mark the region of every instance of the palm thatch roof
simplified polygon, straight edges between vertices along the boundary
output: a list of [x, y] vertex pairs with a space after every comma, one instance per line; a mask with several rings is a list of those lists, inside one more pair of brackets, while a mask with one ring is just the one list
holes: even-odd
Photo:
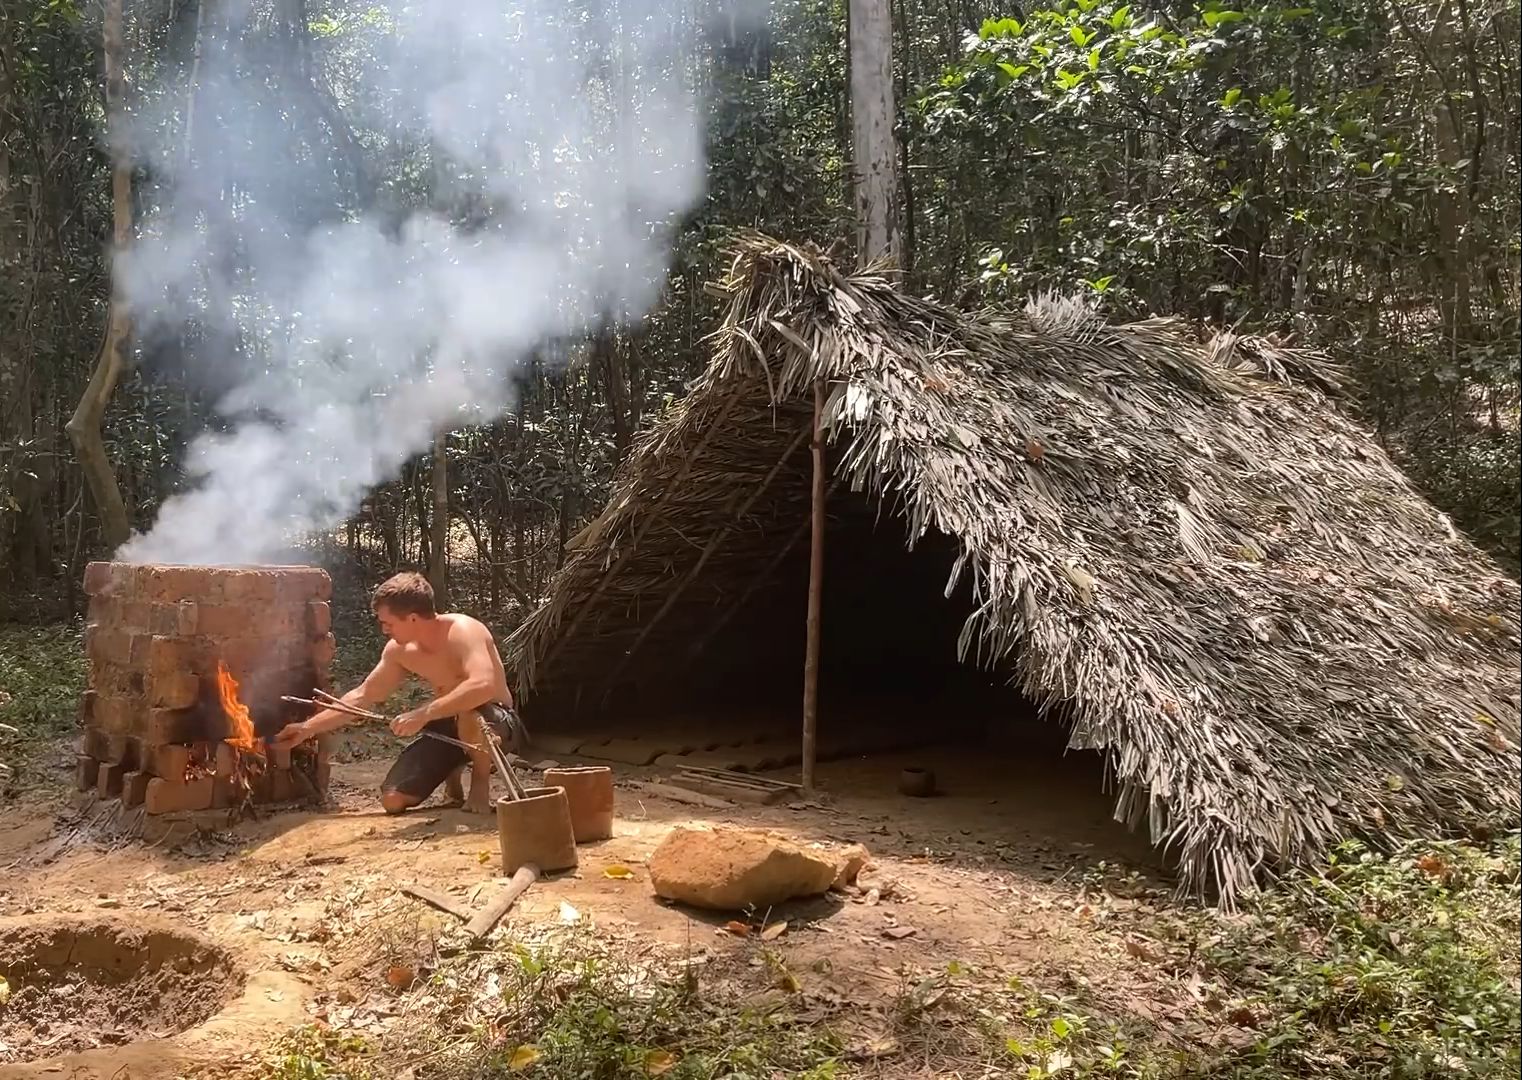
[[1104, 751], [1117, 782], [1116, 814], [1177, 853], [1182, 887], [1232, 898], [1256, 885], [1265, 870], [1312, 859], [1351, 834], [1381, 840], [1515, 826], [1519, 815], [1519, 588], [1413, 489], [1371, 436], [1337, 404], [1338, 374], [1314, 354], [1230, 335], [1202, 344], [1181, 324], [1160, 320], [1108, 327], [1081, 303], [1043, 298], [1019, 313], [969, 315], [905, 295], [881, 276], [845, 274], [817, 251], [754, 236], [742, 241], [722, 291], [730, 304], [710, 369], [630, 454], [605, 511], [579, 536], [546, 601], [509, 640], [504, 654], [526, 694], [614, 675], [632, 656], [674, 658], [758, 588], [808, 529], [808, 443], [813, 381], [823, 379], [834, 482], [874, 495], [904, 518], [911, 543], [932, 528], [954, 537], [961, 555], [949, 572], [971, 576], [976, 605], [957, 646], [965, 660], [995, 669], [1070, 730], [1069, 746]]

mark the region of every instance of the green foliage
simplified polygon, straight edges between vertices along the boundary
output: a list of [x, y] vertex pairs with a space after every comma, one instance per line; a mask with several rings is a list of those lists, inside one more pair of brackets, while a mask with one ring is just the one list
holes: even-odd
[[34, 627], [0, 623], [0, 721], [18, 728], [23, 739], [43, 740], [73, 729], [86, 682], [82, 627], [77, 621], [58, 625]]
[[1321, 874], [1293, 881], [1264, 898], [1258, 909], [1212, 938], [1201, 952], [1210, 974], [1242, 998], [1246, 1011], [1261, 1014], [1257, 1040], [1230, 1060], [1235, 1076], [1265, 1078], [1287, 1075], [1362, 1076], [1373, 1062], [1382, 1076], [1517, 1076], [1522, 1035], [1518, 993], [1519, 903], [1518, 837], [1515, 833], [1484, 850], [1459, 843], [1415, 843], [1386, 858], [1348, 842]]

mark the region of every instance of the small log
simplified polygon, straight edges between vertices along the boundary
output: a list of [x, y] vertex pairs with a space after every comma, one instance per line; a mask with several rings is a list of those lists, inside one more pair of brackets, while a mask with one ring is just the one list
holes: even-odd
[[478, 940], [488, 935], [517, 899], [539, 876], [538, 868], [531, 865], [524, 865], [517, 870], [510, 881], [489, 904], [472, 918], [467, 927], [467, 932], [473, 940]]
[[406, 884], [399, 887], [400, 892], [421, 901], [438, 910], [454, 916], [462, 922], [470, 922], [474, 913], [461, 902], [447, 894], [417, 884]]
[[716, 809], [736, 809], [735, 803], [729, 800], [691, 790], [672, 784], [649, 781], [640, 783], [639, 789], [652, 796], [669, 799], [673, 801]]

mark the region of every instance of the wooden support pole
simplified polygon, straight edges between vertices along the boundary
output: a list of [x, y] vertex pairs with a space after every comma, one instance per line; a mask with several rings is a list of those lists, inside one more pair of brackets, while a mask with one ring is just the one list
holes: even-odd
[[813, 791], [816, 759], [818, 689], [825, 517], [824, 450], [822, 432], [822, 416], [825, 398], [825, 385], [822, 377], [814, 380], [814, 401], [811, 446], [813, 468], [811, 506], [811, 547], [806, 626], [806, 651], [804, 669], [802, 754], [802, 786], [807, 791]]

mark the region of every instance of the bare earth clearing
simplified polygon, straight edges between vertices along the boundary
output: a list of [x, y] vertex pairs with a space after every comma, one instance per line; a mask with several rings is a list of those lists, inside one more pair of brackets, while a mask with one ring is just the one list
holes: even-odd
[[[1197, 1025], [1193, 1038], [1230, 1038], [1232, 1026], [1157, 963], [1161, 947], [1141, 944], [1136, 930], [1167, 886], [1162, 878], [1117, 874], [1106, 891], [1087, 870], [1103, 858], [1146, 867], [1147, 847], [1103, 819], [1102, 803], [1063, 795], [1060, 767], [1010, 793], [1008, 769], [990, 768], [987, 777], [963, 777], [956, 794], [929, 800], [857, 796], [787, 807], [705, 811], [619, 788], [615, 838], [582, 848], [579, 870], [535, 884], [498, 930], [498, 939], [535, 939], [549, 928], [571, 927], [683, 958], [735, 979], [779, 983], [790, 990], [847, 1041], [892, 1056], [895, 1011], [926, 976], [948, 971], [1007, 986], [1010, 979], [1059, 993], [1085, 992], [1121, 1015]], [[437, 804], [398, 818], [380, 813], [372, 797], [387, 764], [381, 759], [336, 766], [331, 812], [280, 812], [224, 832], [174, 836], [159, 845], [104, 839], [81, 829], [72, 808], [17, 808], [0, 815], [0, 902], [13, 914], [110, 912], [196, 930], [228, 951], [245, 973], [278, 979], [243, 1024], [223, 1028], [215, 1042], [109, 1053], [65, 1064], [70, 1077], [116, 1076], [124, 1063], [133, 1077], [204, 1075], [211, 1061], [226, 1065], [256, 1059], [283, 1025], [320, 1019], [336, 1028], [380, 1033], [408, 1011], [410, 996], [395, 968], [427, 974], [433, 952], [457, 930], [453, 920], [398, 893], [397, 886], [410, 881], [454, 894], [466, 907], [479, 907], [497, 883], [496, 835], [489, 822]], [[775, 827], [798, 838], [865, 842], [874, 856], [858, 890], [751, 916], [757, 930], [787, 919], [787, 931], [739, 936], [719, 917], [680, 910], [654, 898], [643, 865], [670, 827], [697, 820]], [[824, 783], [858, 791], [889, 790], [897, 765], [884, 760], [825, 769]], [[34, 1066], [0, 1067], [0, 1077], [39, 1075]], [[893, 1074], [908, 1075], [919, 1067], [900, 1060]], [[620, 781], [647, 771], [626, 767]]]

